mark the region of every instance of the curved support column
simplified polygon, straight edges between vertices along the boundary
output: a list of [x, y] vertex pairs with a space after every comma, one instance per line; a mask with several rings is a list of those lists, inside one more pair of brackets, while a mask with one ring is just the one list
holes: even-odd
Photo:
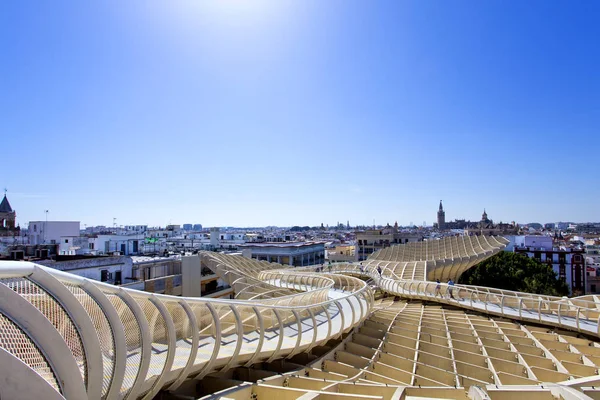
[[[366, 314], [362, 301], [358, 296], [353, 296], [357, 301], [359, 305], [360, 311], [359, 319], [356, 324], [360, 324], [363, 320]], [[360, 294], [359, 295], [360, 297]]]
[[313, 337], [310, 345], [309, 346], [306, 350], [306, 352], [308, 352], [317, 345], [317, 343], [318, 327], [316, 318], [313, 311], [310, 307], [307, 309], [310, 315], [313, 325]]
[[44, 270], [36, 266], [29, 278], [45, 290], [57, 300], [74, 324], [79, 333], [84, 352], [87, 374], [87, 393], [89, 398], [100, 398], [102, 394], [103, 376], [103, 363], [99, 340], [94, 326], [86, 310], [69, 289], [53, 276]]
[[297, 322], [297, 328], [298, 330], [297, 335], [297, 339], [296, 343], [295, 348], [288, 356], [287, 359], [289, 359], [293, 357], [299, 350], [301, 344], [302, 334], [302, 322], [300, 317], [297, 311], [296, 310], [292, 310], [292, 312]]
[[356, 311], [352, 302], [349, 297], [345, 298], [345, 299], [348, 303], [350, 307], [352, 314], [351, 322], [348, 328], [349, 329], [351, 329], [354, 324], [354, 322], [356, 318]]
[[27, 365], [7, 351], [0, 347], [0, 398], [16, 400], [29, 400], [37, 398], [47, 400], [64, 400], [64, 397], [57, 391], [43, 378]]
[[178, 303], [184, 310], [190, 322], [191, 327], [192, 339], [190, 347], [190, 352], [186, 366], [182, 370], [178, 377], [168, 389], [169, 391], [173, 391], [177, 389], [183, 382], [189, 374], [189, 372], [192, 367], [197, 355], [198, 350], [199, 336], [199, 330], [196, 318], [194, 313], [190, 306], [183, 300]]
[[147, 374], [149, 368], [151, 357], [151, 349], [152, 337], [147, 320], [142, 309], [136, 301], [124, 289], [120, 288], [116, 293], [132, 312], [135, 318], [140, 331], [141, 353], [141, 362], [134, 382], [129, 392], [125, 398], [135, 398], [139, 397], [142, 385]]
[[172, 367], [176, 350], [176, 335], [173, 321], [166, 307], [155, 295], [151, 295], [149, 299], [156, 307], [165, 322], [167, 330], [167, 337], [168, 347], [167, 357], [161, 373], [158, 377], [151, 389], [143, 398], [145, 400], [151, 400], [161, 388], [166, 378]]
[[85, 386], [78, 366], [70, 350], [59, 333], [52, 324], [39, 310], [13, 290], [0, 283], [0, 310], [26, 333], [44, 355], [55, 375], [63, 396], [69, 399], [84, 399], [87, 395]]
[[275, 350], [267, 361], [268, 363], [271, 362], [277, 358], [280, 352], [283, 342], [285, 331], [285, 327], [283, 323], [282, 319], [277, 309], [273, 309], [273, 311], [278, 321], [279, 327], [279, 337], [277, 346]]
[[322, 344], [326, 342], [331, 338], [332, 330], [332, 323], [331, 319], [327, 306], [322, 306], [323, 309], [327, 318], [328, 328], [327, 334], [326, 337], [320, 344]]
[[215, 337], [214, 342], [213, 351], [210, 358], [205, 365], [196, 376], [195, 379], [201, 379], [210, 372], [212, 367], [215, 362], [217, 357], [220, 350], [222, 338], [220, 319], [218, 313], [214, 307], [211, 303], [207, 303], [206, 305], [213, 319], [213, 328], [215, 333]]
[[345, 317], [343, 312], [343, 308], [339, 301], [335, 300], [334, 303], [338, 308], [338, 314], [340, 315], [341, 323], [340, 329], [336, 337], [337, 338], [341, 337], [343, 335], [345, 324]]
[[229, 306], [233, 313], [234, 317], [236, 321], [236, 335], [237, 333], [236, 347], [233, 354], [230, 359], [228, 363], [222, 368], [220, 372], [224, 372], [230, 369], [237, 361], [243, 342], [243, 323], [240, 315], [237, 309], [233, 303]]
[[114, 365], [113, 376], [106, 397], [107, 399], [118, 398], [120, 392], [124, 377], [126, 362], [126, 356], [127, 352], [125, 334], [123, 326], [116, 310], [108, 298], [93, 284], [89, 280], [84, 280], [82, 287], [83, 290], [94, 299], [101, 309], [106, 317], [110, 326], [113, 337], [114, 350]]
[[256, 315], [258, 323], [259, 342], [258, 342], [256, 351], [252, 357], [248, 361], [244, 366], [248, 367], [253, 364], [255, 360], [259, 355], [262, 350], [262, 346], [264, 341], [265, 332], [264, 325], [264, 321], [262, 316], [260, 312], [256, 306], [252, 308]]

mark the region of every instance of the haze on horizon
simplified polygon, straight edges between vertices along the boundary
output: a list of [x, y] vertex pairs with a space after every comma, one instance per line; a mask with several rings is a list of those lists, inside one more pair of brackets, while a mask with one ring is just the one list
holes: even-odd
[[351, 225], [433, 223], [439, 202], [443, 198], [447, 219], [479, 220], [484, 207], [493, 221], [513, 222], [600, 221], [596, 154], [600, 146], [600, 31], [598, 2], [440, 1], [230, 1], [197, 2], [193, 0], [76, 2], [57, 1], [46, 3], [27, 1], [3, 3], [0, 15], [0, 74], [1, 186], [6, 188], [21, 227], [31, 220], [44, 220], [46, 209], [50, 220], [78, 220], [88, 225], [137, 224], [200, 223], [205, 226], [330, 225], [350, 221]]

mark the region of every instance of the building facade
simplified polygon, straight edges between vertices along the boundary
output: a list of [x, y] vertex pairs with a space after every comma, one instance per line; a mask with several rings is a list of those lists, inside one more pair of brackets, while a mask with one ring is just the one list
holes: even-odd
[[567, 284], [572, 295], [577, 296], [587, 293], [585, 251], [584, 249], [561, 246], [553, 246], [553, 242], [551, 237], [537, 236], [532, 236], [516, 236], [514, 239], [514, 252], [525, 255], [538, 261], [546, 264], [552, 267], [559, 279], [563, 279]]
[[33, 245], [44, 244], [59, 244], [62, 237], [78, 237], [80, 234], [80, 221], [30, 221], [28, 231], [29, 239], [29, 243]]
[[519, 231], [519, 226], [515, 223], [499, 223], [495, 224], [493, 220], [489, 219], [486, 210], [484, 209], [481, 220], [478, 223], [468, 224], [464, 234], [471, 235], [497, 236], [516, 235]]
[[357, 257], [360, 262], [367, 259], [369, 255], [381, 249], [397, 244], [403, 244], [411, 242], [423, 241], [423, 235], [418, 233], [406, 232], [399, 232], [397, 227], [395, 225], [393, 228], [389, 227], [382, 229], [374, 229], [356, 232], [357, 251], [358, 251]]
[[333, 262], [352, 262], [357, 261], [358, 255], [356, 251], [356, 246], [349, 244], [339, 244], [334, 247], [326, 250], [326, 260]]
[[324, 243], [308, 242], [293, 242], [267, 243], [247, 243], [238, 246], [244, 256], [262, 261], [274, 262], [286, 265], [295, 266], [305, 266], [321, 264], [325, 262], [325, 250]]

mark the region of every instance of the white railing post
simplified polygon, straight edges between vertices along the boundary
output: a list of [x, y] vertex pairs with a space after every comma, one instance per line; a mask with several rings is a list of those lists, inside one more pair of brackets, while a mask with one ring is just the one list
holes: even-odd
[[356, 299], [359, 305], [360, 310], [360, 314], [357, 324], [361, 322], [365, 313], [361, 299], [355, 295], [351, 296]]
[[135, 380], [128, 393], [125, 399], [139, 397], [140, 393], [141, 387], [146, 377], [149, 368], [151, 357], [151, 349], [152, 337], [147, 320], [141, 307], [129, 293], [124, 288], [119, 288], [116, 295], [129, 307], [135, 318], [140, 331], [140, 345], [141, 349], [140, 364]]
[[280, 352], [282, 344], [283, 344], [284, 336], [285, 325], [284, 324], [277, 308], [274, 308], [273, 311], [278, 321], [279, 331], [279, 338], [276, 349], [274, 351], [270, 357], [266, 362], [269, 363], [276, 359]]
[[9, 384], [4, 384], [2, 388], [2, 395], [4, 398], [22, 400], [28, 399], [61, 400], [65, 399], [55, 388], [32, 368], [26, 364], [19, 358], [0, 346], [0, 372], [3, 382], [9, 382]]
[[45, 290], [57, 300], [74, 324], [79, 334], [83, 348], [86, 365], [87, 383], [87, 393], [89, 398], [101, 398], [103, 381], [103, 363], [100, 342], [94, 326], [86, 310], [69, 289], [53, 276], [41, 268], [36, 266], [29, 279], [37, 284]]
[[38, 347], [45, 357], [55, 375], [58, 384], [64, 397], [70, 399], [83, 399], [87, 396], [80, 370], [74, 357], [62, 337], [49, 320], [36, 308], [24, 298], [5, 285], [0, 284], [0, 311], [23, 330]]
[[561, 312], [562, 304], [560, 300], [558, 303], [558, 324], [561, 325]]
[[332, 323], [329, 312], [326, 305], [323, 305], [322, 307], [324, 311], [327, 318], [328, 329], [326, 337], [323, 342], [323, 343], [327, 342], [330, 338], [332, 333]]
[[235, 365], [236, 362], [242, 347], [244, 331], [243, 326], [243, 322], [240, 314], [237, 309], [235, 304], [231, 304], [230, 307], [234, 316], [236, 323], [236, 333], [237, 337], [235, 350], [228, 363], [223, 368], [220, 372], [224, 372], [228, 370]]
[[213, 350], [211, 357], [195, 378], [196, 379], [202, 379], [206, 375], [212, 371], [212, 367], [216, 360], [221, 346], [222, 334], [219, 314], [218, 313], [209, 301], [206, 305], [213, 319], [212, 327], [215, 335]]
[[343, 312], [343, 308], [340, 302], [336, 300], [335, 299], [334, 303], [338, 308], [341, 321], [340, 331], [338, 333], [336, 337], [337, 338], [341, 337], [344, 331], [345, 325], [345, 316]]
[[245, 365], [245, 367], [251, 366], [254, 361], [258, 356], [262, 350], [265, 334], [264, 321], [259, 309], [254, 305], [252, 308], [256, 315], [258, 323], [259, 342], [258, 342], [255, 353]]
[[90, 281], [84, 280], [81, 286], [84, 291], [98, 304], [108, 321], [113, 338], [114, 354], [113, 376], [110, 385], [106, 398], [118, 398], [124, 378], [127, 351], [125, 333], [123, 325], [116, 310], [110, 301], [99, 288]]
[[171, 391], [176, 390], [183, 382], [187, 377], [189, 372], [192, 367], [196, 357], [198, 349], [199, 337], [199, 330], [196, 318], [190, 306], [184, 300], [180, 300], [179, 304], [184, 310], [190, 323], [191, 327], [192, 338], [191, 343], [190, 352], [187, 363], [181, 371], [178, 378], [169, 386], [168, 390]]
[[314, 347], [318, 344], [316, 338], [317, 340], [318, 328], [317, 321], [313, 311], [311, 307], [308, 307], [307, 309], [310, 315], [312, 321], [313, 327], [313, 337], [311, 343], [307, 349], [304, 351], [308, 353]]
[[485, 298], [484, 299], [485, 311], [488, 312], [489, 293], [490, 292], [486, 292]]
[[522, 319], [522, 312], [523, 300], [522, 298], [518, 298], [519, 304], [519, 318]]
[[346, 297], [345, 299], [348, 303], [351, 309], [352, 317], [350, 327], [351, 327], [355, 324], [356, 316], [356, 312], [355, 308], [350, 299], [350, 297]]
[[298, 331], [296, 344], [295, 349], [285, 358], [289, 359], [293, 357], [299, 350], [301, 346], [302, 334], [303, 336], [302, 327], [302, 321], [298, 313], [295, 309], [292, 309], [292, 312], [297, 322], [297, 327]]
[[167, 376], [166, 372], [170, 371], [173, 363], [176, 351], [176, 335], [173, 320], [165, 305], [160, 301], [156, 295], [152, 294], [148, 299], [157, 308], [165, 323], [167, 328], [167, 356], [161, 372], [158, 376], [150, 391], [142, 398], [145, 400], [151, 400], [161, 388]]

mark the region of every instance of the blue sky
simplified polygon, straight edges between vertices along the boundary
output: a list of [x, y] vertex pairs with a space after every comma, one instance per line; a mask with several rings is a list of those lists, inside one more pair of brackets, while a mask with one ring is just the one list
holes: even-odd
[[88, 225], [134, 224], [201, 223], [207, 226], [317, 225], [348, 221], [352, 224], [433, 222], [440, 198], [444, 200], [447, 218], [479, 219], [484, 206], [494, 221], [600, 221], [598, 170], [600, 143], [600, 3], [592, 1], [285, 1], [124, 1], [56, 2], [12, 1], [0, 5], [0, 84], [1, 180], [21, 224], [45, 218], [45, 208], [53, 220], [79, 220]]

